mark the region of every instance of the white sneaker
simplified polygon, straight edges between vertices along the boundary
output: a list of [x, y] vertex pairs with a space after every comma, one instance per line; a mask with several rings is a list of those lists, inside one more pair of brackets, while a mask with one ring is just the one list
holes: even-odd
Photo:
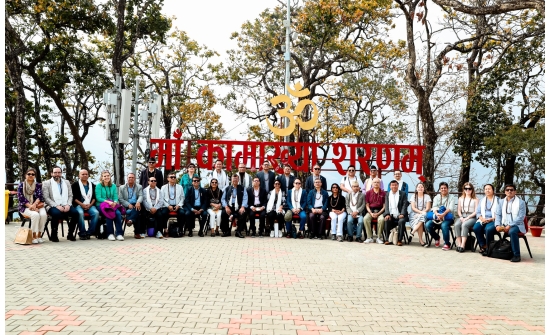
[[282, 235], [282, 231], [280, 230], [279, 229], [278, 236], [280, 238], [284, 237]]
[[371, 238], [367, 238], [363, 243], [368, 244], [368, 243], [372, 243], [375, 241]]
[[38, 243], [43, 243], [44, 242], [42, 238], [39, 238], [37, 239]]
[[271, 231], [270, 236], [272, 239], [275, 235], [275, 232], [273, 231]]
[[382, 240], [379, 238], [377, 238], [376, 243], [380, 244], [384, 244], [383, 240]]
[[39, 243], [37, 239], [33, 239], [32, 242], [32, 244], [38, 244]]
[[160, 238], [159, 239], [163, 238], [163, 235], [159, 230], [156, 235], [156, 238]]
[[116, 240], [114, 234], [110, 234], [108, 237], [108, 240], [113, 241], [115, 241]]
[[119, 235], [115, 238], [119, 241], [124, 241], [124, 237], [121, 235]]
[[144, 234], [140, 234], [141, 238], [145, 238], [147, 236]]

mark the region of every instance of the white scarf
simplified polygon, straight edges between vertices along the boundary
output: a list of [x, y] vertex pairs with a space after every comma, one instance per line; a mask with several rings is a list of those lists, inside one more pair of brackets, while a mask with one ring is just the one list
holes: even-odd
[[517, 218], [519, 214], [519, 205], [520, 201], [515, 196], [510, 204], [507, 198], [503, 199], [502, 210], [502, 224], [505, 226], [509, 225], [513, 222], [514, 218]]
[[155, 187], [156, 197], [155, 202], [153, 205], [152, 200], [150, 194], [150, 189], [152, 189], [148, 186], [145, 190], [145, 191], [147, 198], [148, 202], [151, 203], [151, 207], [155, 207], [156, 205], [160, 200], [160, 194], [159, 189]]
[[[275, 198], [276, 191], [275, 189], [271, 191], [271, 195], [269, 198], [269, 200], [267, 206], [267, 212], [271, 212], [273, 207]], [[279, 190], [277, 200], [276, 207], [275, 207], [277, 212], [282, 203], [282, 198], [283, 198], [282, 194], [283, 194], [282, 190]]]
[[228, 185], [229, 187], [229, 183], [227, 175], [222, 169], [220, 173], [219, 173], [215, 170], [213, 170], [212, 172], [212, 176], [213, 180], [214, 178], [218, 180], [218, 187], [223, 191], [225, 191], [225, 189]]
[[241, 184], [245, 189], [245, 190], [250, 187], [250, 179], [249, 177], [245, 172], [244, 177], [244, 183], [241, 179], [241, 177], [240, 173], [237, 173], [239, 178], [239, 184]]
[[399, 197], [399, 191], [397, 191], [394, 195], [394, 193], [390, 191], [389, 196], [389, 200], [390, 214], [395, 217], [398, 217], [399, 215], [398, 203]]
[[[301, 207], [300, 205], [302, 193], [302, 188], [300, 187], [297, 191], [294, 189], [291, 190], [291, 199], [293, 206], [293, 208], [297, 209]], [[298, 194], [296, 197], [296, 192], [298, 192]]]
[[84, 200], [83, 204], [89, 204], [91, 203], [92, 195], [92, 187], [91, 183], [88, 182], [88, 191], [86, 194], [83, 183], [82, 184], [81, 180], [78, 180], [80, 191]]
[[56, 205], [68, 205], [68, 189], [64, 179], [60, 178], [61, 189], [61, 193], [57, 182], [52, 178], [51, 179], [51, 186], [53, 198], [54, 202], [55, 200]]
[[[494, 196], [493, 195], [493, 200], [491, 208], [492, 218], [496, 218], [496, 214], [495, 213], [498, 206], [498, 198]], [[482, 217], [486, 219], [485, 216], [487, 199], [486, 195], [481, 201], [480, 207], [481, 211], [480, 210], [481, 214], [480, 217]]]

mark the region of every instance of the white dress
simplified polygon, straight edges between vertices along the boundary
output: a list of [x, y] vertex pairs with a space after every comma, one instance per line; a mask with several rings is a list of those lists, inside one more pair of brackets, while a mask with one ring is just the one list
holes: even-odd
[[[416, 195], [414, 194], [413, 194], [410, 199], [411, 204], [416, 201], [416, 208], [421, 211], [425, 210], [429, 202], [430, 203], [431, 203], [431, 199], [429, 195], [425, 194], [424, 193], [423, 198], [415, 199]], [[411, 230], [420, 222], [425, 222], [425, 214], [421, 213], [417, 213], [411, 210], [412, 212], [411, 218], [409, 223], [410, 223]]]

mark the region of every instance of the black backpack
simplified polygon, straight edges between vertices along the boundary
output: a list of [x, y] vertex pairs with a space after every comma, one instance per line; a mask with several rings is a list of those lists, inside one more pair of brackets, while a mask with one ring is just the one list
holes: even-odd
[[170, 226], [169, 224], [168, 233], [169, 237], [175, 238], [182, 237], [183, 235], [183, 233], [179, 231], [179, 229], [176, 224], [171, 224]]
[[96, 224], [95, 234], [98, 240], [99, 239], [107, 239], [108, 236], [106, 226], [106, 220], [102, 217], [100, 217], [100, 221], [99, 219], [97, 226]]
[[512, 260], [513, 254], [510, 241], [504, 238], [496, 241], [492, 241], [489, 245], [488, 250], [488, 257], [501, 259], [506, 260]]

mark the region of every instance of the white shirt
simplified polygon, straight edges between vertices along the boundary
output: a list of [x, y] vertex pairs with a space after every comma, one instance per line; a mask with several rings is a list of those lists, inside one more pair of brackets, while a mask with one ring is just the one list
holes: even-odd
[[397, 218], [400, 214], [399, 213], [398, 205], [399, 197], [399, 192], [394, 192], [396, 193], [390, 192], [389, 197], [389, 201], [390, 213], [393, 217]]
[[[344, 188], [345, 187], [350, 190], [352, 189], [352, 185], [354, 181], [357, 181], [359, 185], [359, 188], [362, 189], [364, 185], [360, 178], [354, 177], [350, 177], [347, 175], [341, 179], [340, 184], [344, 184]], [[342, 190], [342, 196], [346, 197], [348, 193]]]

